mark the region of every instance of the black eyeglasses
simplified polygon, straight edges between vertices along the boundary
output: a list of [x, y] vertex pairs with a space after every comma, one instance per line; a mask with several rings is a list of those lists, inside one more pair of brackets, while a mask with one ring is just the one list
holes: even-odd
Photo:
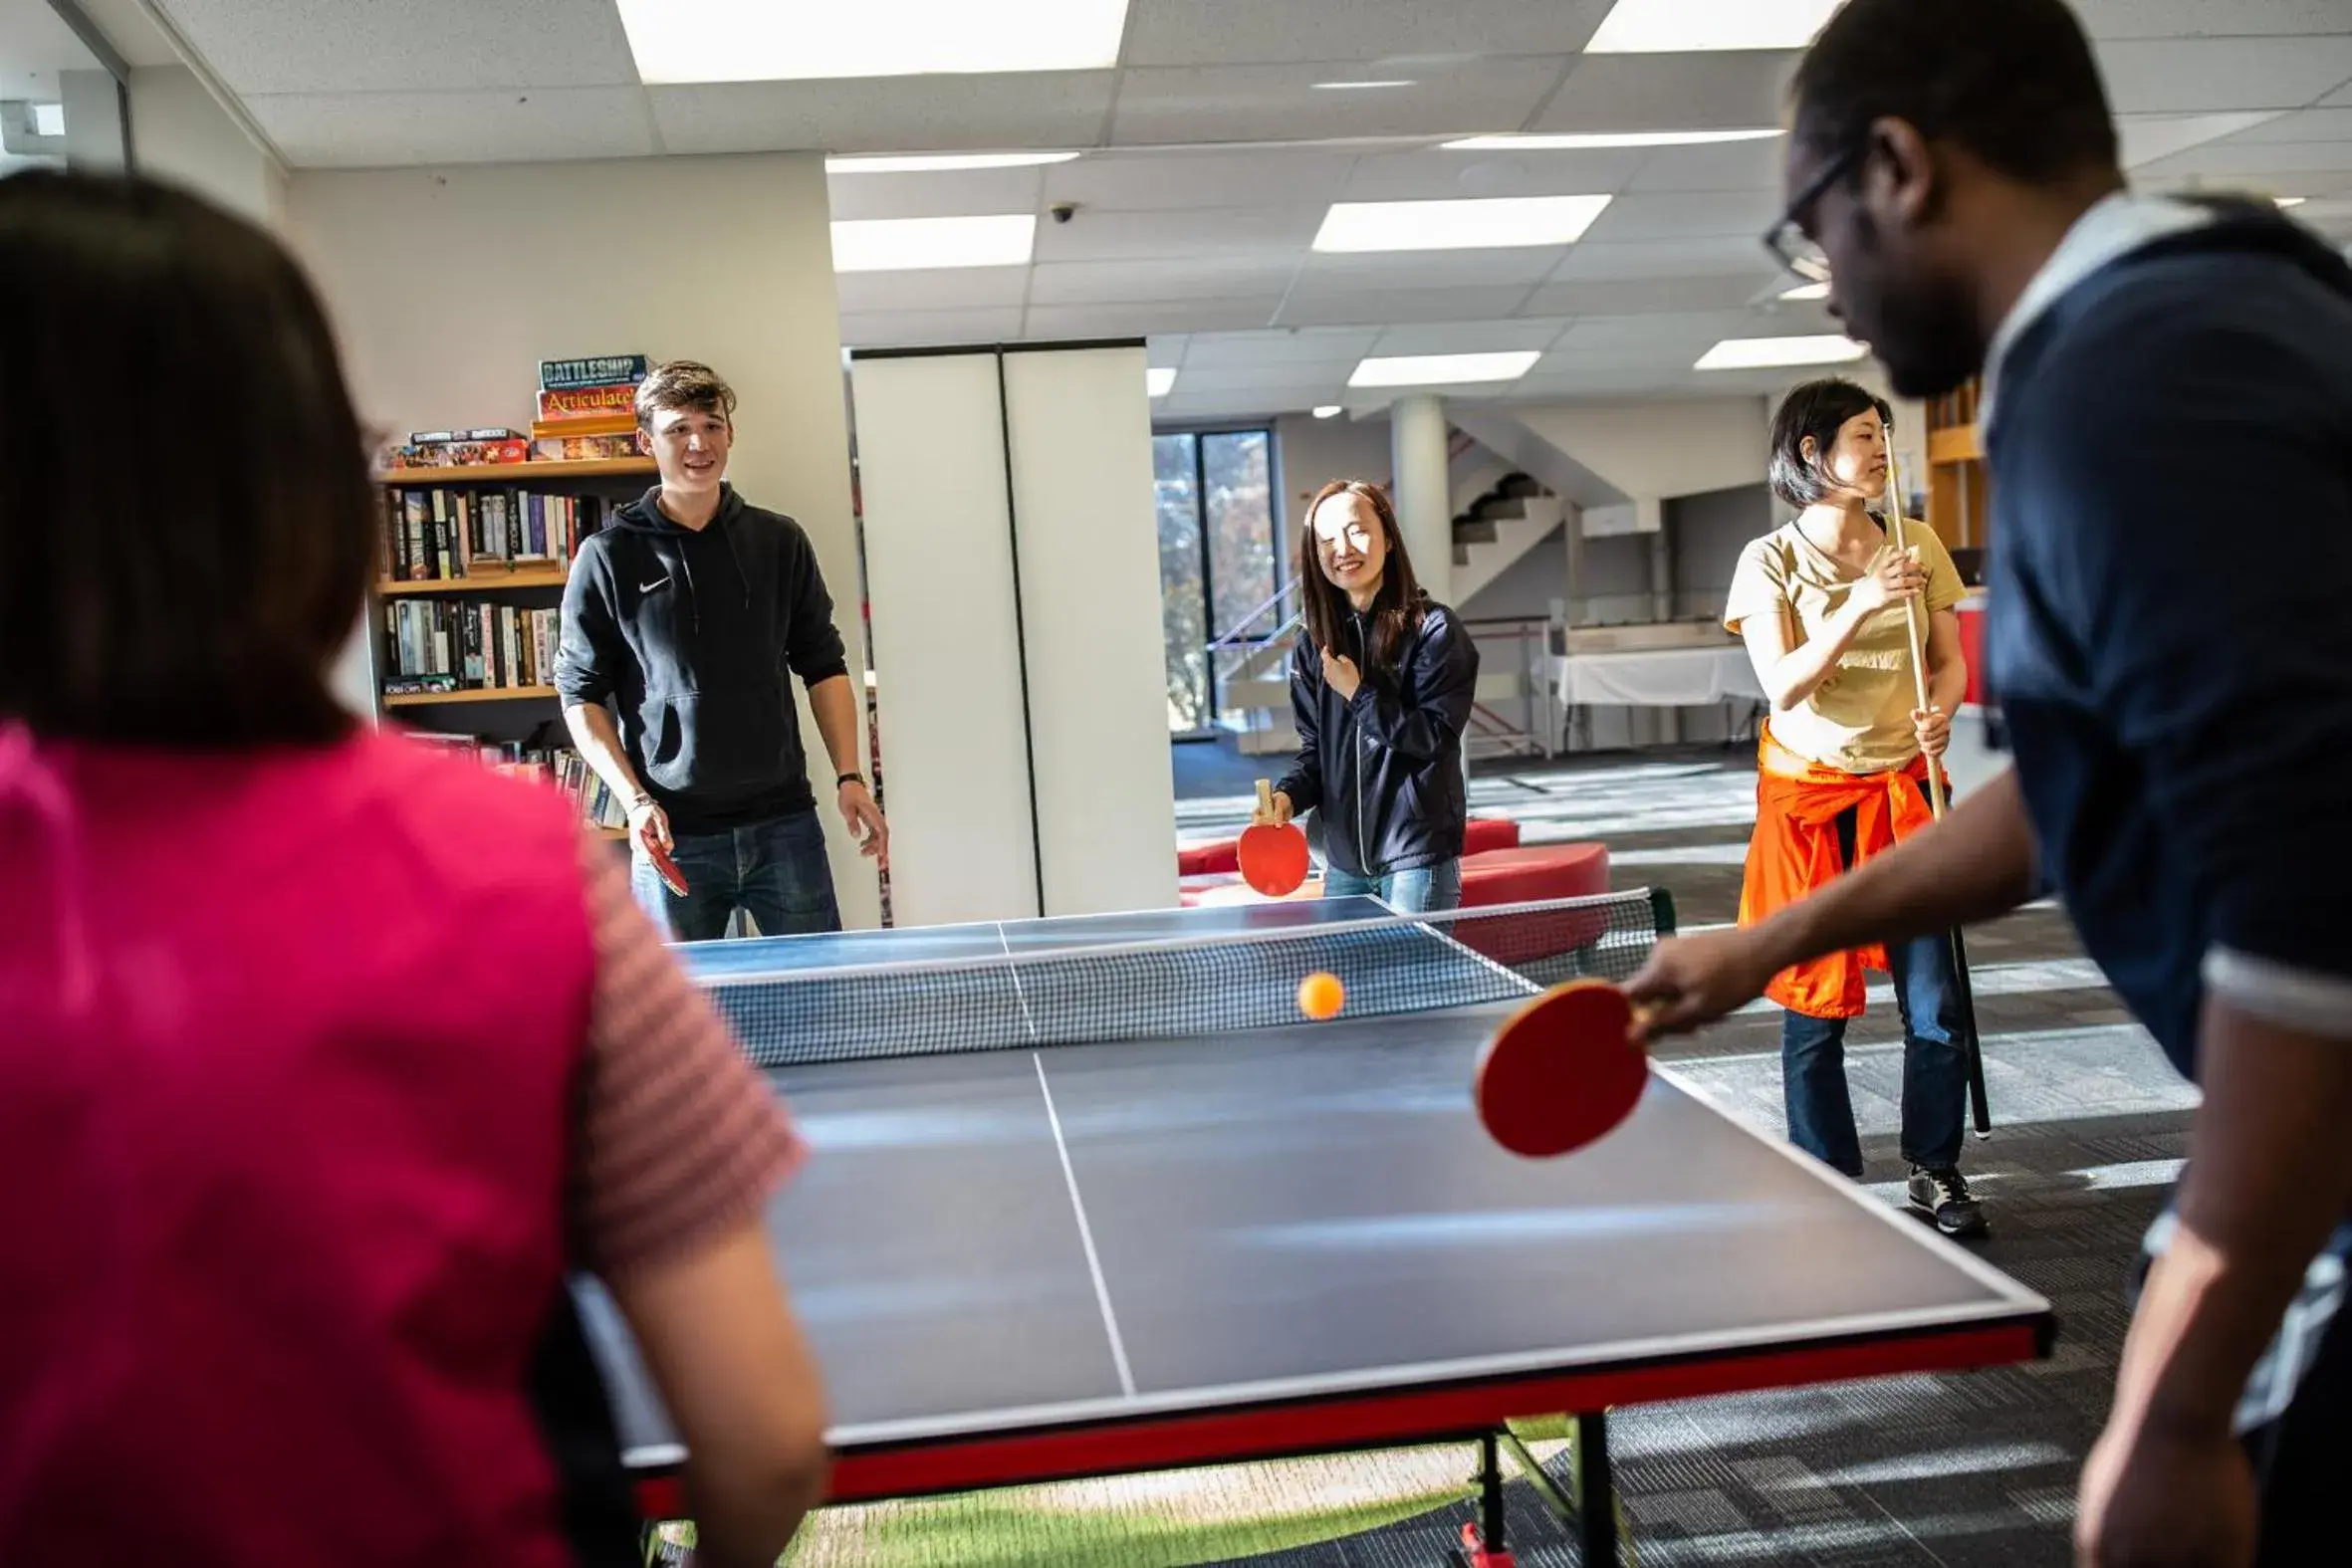
[[1860, 162], [1867, 149], [1867, 142], [1855, 145], [1829, 161], [1793, 196], [1781, 215], [1763, 237], [1763, 244], [1787, 271], [1817, 283], [1829, 283], [1830, 271], [1826, 256], [1805, 232], [1804, 221], [1822, 194]]

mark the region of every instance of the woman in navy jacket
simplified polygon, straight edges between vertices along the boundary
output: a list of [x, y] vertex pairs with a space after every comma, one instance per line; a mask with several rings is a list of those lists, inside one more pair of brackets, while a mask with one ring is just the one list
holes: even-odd
[[1466, 810], [1462, 742], [1479, 671], [1477, 646], [1449, 608], [1430, 599], [1417, 584], [1390, 500], [1381, 488], [1362, 481], [1333, 481], [1315, 495], [1300, 532], [1297, 568], [1304, 624], [1292, 659], [1291, 690], [1300, 743], [1295, 765], [1271, 797], [1274, 821], [1307, 810], [1320, 813], [1326, 897], [1374, 894], [1404, 912], [1450, 909], [1459, 902]]

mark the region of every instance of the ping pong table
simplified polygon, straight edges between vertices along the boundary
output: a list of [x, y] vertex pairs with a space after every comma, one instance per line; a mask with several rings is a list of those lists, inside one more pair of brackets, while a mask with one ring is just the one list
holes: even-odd
[[[1570, 1415], [1574, 1520], [1589, 1564], [1616, 1560], [1605, 1413], [1615, 1406], [1875, 1375], [1975, 1368], [2046, 1355], [2053, 1324], [2047, 1302], [1827, 1171], [1719, 1112], [1658, 1068], [1631, 1119], [1595, 1146], [1554, 1162], [1524, 1162], [1491, 1143], [1470, 1107], [1472, 1064], [1500, 1017], [1540, 984], [1572, 974], [1628, 974], [1672, 915], [1663, 900], [1640, 895], [1410, 919], [1371, 899], [1343, 899], [693, 945], [678, 950], [790, 1105], [813, 1155], [768, 1216], [833, 1403], [833, 1501], [866, 1499], [1456, 1438], [1481, 1444], [1483, 1505], [1457, 1561], [1506, 1564], [1496, 1435], [1517, 1418]], [[584, 1285], [583, 1310], [647, 1517], [680, 1517], [681, 1448], [608, 1301]], [[1337, 1019], [1303, 1022], [1292, 997], [1300, 976], [1335, 972], [1349, 993]]]

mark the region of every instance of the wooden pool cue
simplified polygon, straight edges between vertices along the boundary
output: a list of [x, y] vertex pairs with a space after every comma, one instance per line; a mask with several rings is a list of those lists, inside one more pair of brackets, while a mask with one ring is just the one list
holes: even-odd
[[[1981, 1138], [1992, 1128], [1969, 965], [1963, 933], [1957, 924], [1949, 935], [1961, 1016], [1973, 1125]], [[1918, 708], [1925, 712], [1932, 703], [1928, 680], [1926, 610], [1919, 595], [1905, 598], [1911, 666]], [[1907, 554], [1899, 473], [1890, 427], [1887, 433], [1887, 521], [1890, 544], [1894, 549]], [[1932, 815], [1939, 822], [1946, 816], [1948, 804], [1942, 767], [1938, 759], [1928, 759], [1927, 782]]]

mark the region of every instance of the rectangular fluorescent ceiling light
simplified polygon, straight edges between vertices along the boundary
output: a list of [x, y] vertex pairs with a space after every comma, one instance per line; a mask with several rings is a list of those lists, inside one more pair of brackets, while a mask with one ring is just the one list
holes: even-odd
[[1448, 150], [1584, 150], [1712, 144], [1766, 139], [1783, 134], [1776, 126], [1734, 129], [1506, 134], [1482, 135], [1443, 142], [1441, 147]]
[[1074, 151], [855, 156], [836, 156], [825, 159], [825, 168], [828, 174], [894, 173], [956, 171], [1049, 165], [1071, 161], [1081, 155]]
[[1332, 253], [1422, 251], [1565, 245], [1577, 240], [1610, 202], [1609, 195], [1429, 200], [1332, 204], [1311, 246], [1314, 251]]
[[1867, 352], [1863, 344], [1839, 335], [1808, 336], [1724, 339], [1715, 344], [1693, 365], [1696, 370], [1738, 369], [1813, 365], [1848, 362], [1859, 359]]
[[1797, 50], [1806, 46], [1839, 6], [1842, 0], [1618, 0], [1585, 48], [1585, 53], [1664, 53], [1754, 50]]
[[1034, 214], [835, 221], [830, 225], [833, 264], [835, 273], [963, 268], [1022, 265], [1031, 261], [1037, 220]]
[[1345, 81], [1329, 81], [1310, 84], [1311, 90], [1324, 91], [1340, 91], [1398, 89], [1417, 85], [1414, 79], [1389, 79], [1385, 80]]
[[1332, 418], [1344, 411], [1342, 405], [1318, 405], [1311, 410], [1312, 417], [1319, 420]]
[[2303, 204], [2308, 198], [2300, 196], [2280, 196], [2273, 198], [2275, 205], [2281, 209], [2292, 208]]
[[1825, 281], [1805, 283], [1781, 292], [1777, 297], [1784, 301], [1815, 301], [1827, 299], [1832, 285]]
[[32, 112], [35, 135], [45, 137], [63, 136], [66, 132], [65, 115], [62, 103], [44, 103], [32, 105]]
[[1507, 381], [1522, 378], [1540, 356], [1537, 350], [1379, 357], [1368, 357], [1360, 361], [1346, 383], [1352, 387], [1385, 387]]
[[1147, 367], [1146, 384], [1148, 396], [1155, 399], [1165, 396], [1171, 391], [1177, 376], [1177, 370], [1172, 367]]
[[1017, 5], [990, 5], [971, 0], [872, 0], [848, 5], [837, 0], [615, 0], [640, 78], [645, 85], [894, 77], [933, 74], [989, 74], [1111, 69], [1118, 61], [1128, 0], [1023, 0]]

